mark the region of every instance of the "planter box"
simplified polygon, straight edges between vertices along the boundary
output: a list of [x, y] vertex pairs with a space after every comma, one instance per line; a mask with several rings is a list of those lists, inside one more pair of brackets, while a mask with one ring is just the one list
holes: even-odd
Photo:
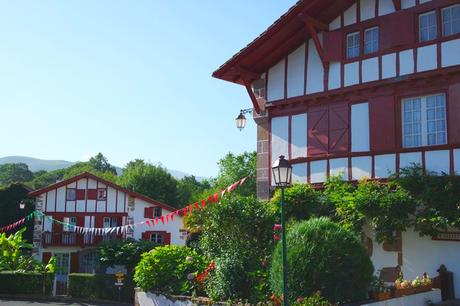
[[399, 288], [394, 291], [394, 297], [400, 297], [414, 294], [415, 292], [414, 288]]
[[372, 292], [371, 297], [373, 299], [377, 301], [381, 301], [393, 298], [391, 292]]
[[428, 301], [435, 303], [441, 302], [442, 300], [441, 295], [441, 291], [438, 289], [433, 289], [433, 290], [426, 292], [419, 293], [381, 301], [360, 305], [363, 306], [409, 306], [407, 305], [414, 306], [426, 306]]

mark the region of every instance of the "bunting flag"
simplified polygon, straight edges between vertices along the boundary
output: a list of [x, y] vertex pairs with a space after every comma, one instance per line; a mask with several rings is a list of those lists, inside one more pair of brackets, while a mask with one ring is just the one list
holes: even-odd
[[208, 196], [207, 198], [201, 200], [165, 215], [163, 215], [154, 219], [148, 219], [148, 220], [116, 227], [99, 228], [78, 226], [74, 224], [66, 223], [55, 219], [48, 215], [46, 215], [41, 211], [34, 211], [25, 217], [5, 226], [0, 227], [0, 233], [12, 230], [23, 224], [27, 221], [32, 219], [36, 216], [43, 219], [46, 218], [50, 221], [67, 227], [77, 233], [87, 235], [107, 235], [115, 233], [116, 235], [125, 234], [134, 229], [135, 227], [144, 225], [150, 227], [157, 225], [161, 222], [163, 224], [173, 221], [176, 214], [184, 217], [193, 213], [193, 209], [198, 210], [206, 207], [207, 203], [212, 204], [218, 204], [220, 199], [224, 198], [224, 195], [232, 192], [239, 186], [243, 185], [247, 179], [246, 177], [241, 179], [220, 191]]

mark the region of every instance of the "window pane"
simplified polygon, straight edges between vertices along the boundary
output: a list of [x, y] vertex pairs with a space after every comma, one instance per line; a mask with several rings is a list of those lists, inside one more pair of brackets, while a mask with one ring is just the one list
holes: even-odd
[[373, 53], [378, 51], [378, 28], [375, 28], [371, 29], [367, 29], [365, 32], [364, 38], [365, 48], [365, 54], [368, 54]]
[[359, 56], [360, 45], [359, 38], [359, 32], [354, 33], [348, 34], [347, 39], [347, 58], [351, 58]]
[[436, 144], [436, 134], [429, 134], [428, 137], [428, 145], [432, 145]]
[[422, 42], [432, 40], [436, 38], [437, 32], [436, 13], [437, 12], [433, 11], [419, 16], [419, 27], [420, 41]]
[[442, 14], [443, 34], [445, 36], [460, 33], [460, 5], [453, 5], [455, 6], [448, 7], [442, 10]]

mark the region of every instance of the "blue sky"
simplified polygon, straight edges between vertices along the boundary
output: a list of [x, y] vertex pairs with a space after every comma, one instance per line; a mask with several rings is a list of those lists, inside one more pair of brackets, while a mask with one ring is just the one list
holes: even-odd
[[217, 161], [228, 152], [238, 153], [256, 149], [256, 131], [254, 122], [249, 121], [246, 129], [241, 132], [236, 129], [234, 121], [239, 109], [251, 107], [251, 103], [243, 87], [212, 78], [210, 73], [269, 26], [296, 1], [239, 0], [151, 1], [92, 0], [66, 1], [25, 1], [0, 1], [0, 127], [2, 138], [0, 149], [0, 156], [23, 155], [46, 159], [85, 160], [99, 152], [105, 154], [111, 163], [120, 166], [135, 158], [140, 158], [172, 168], [201, 176], [215, 176], [217, 172]]

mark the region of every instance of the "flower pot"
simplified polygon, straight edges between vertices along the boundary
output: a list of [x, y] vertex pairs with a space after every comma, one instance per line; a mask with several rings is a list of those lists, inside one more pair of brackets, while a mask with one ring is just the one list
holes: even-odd
[[392, 298], [390, 290], [386, 292], [372, 292], [372, 298], [377, 301], [381, 301], [386, 300]]

